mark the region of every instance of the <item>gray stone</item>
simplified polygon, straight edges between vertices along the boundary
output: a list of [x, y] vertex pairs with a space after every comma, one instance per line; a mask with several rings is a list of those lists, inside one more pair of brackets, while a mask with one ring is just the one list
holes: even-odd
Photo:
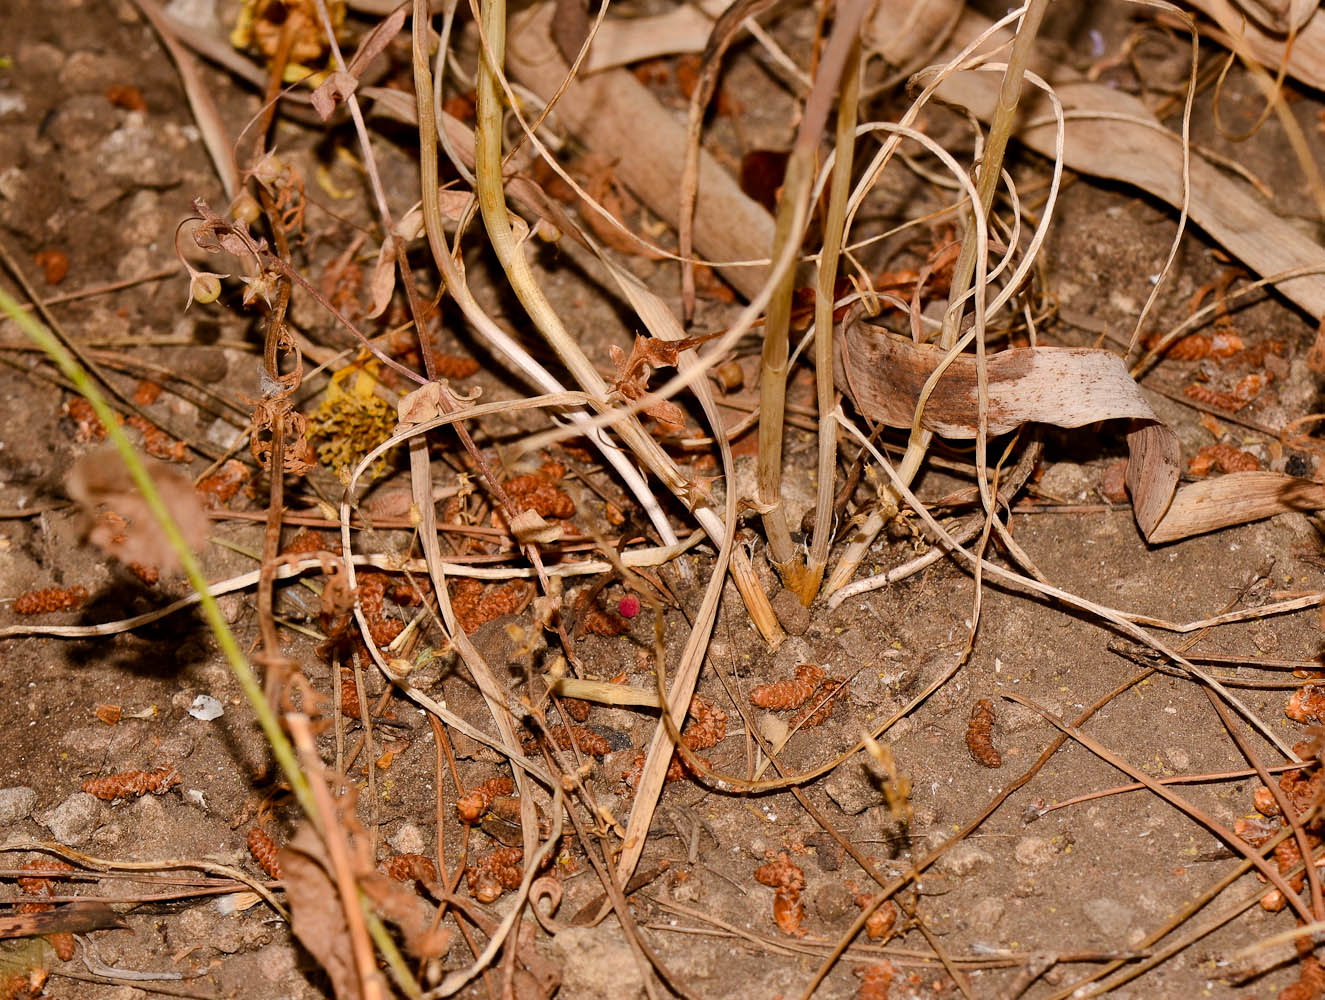
[[955, 845], [941, 856], [936, 865], [940, 870], [953, 875], [962, 876], [969, 874], [982, 865], [991, 864], [994, 859], [990, 854], [977, 846], [968, 842], [963, 842]]
[[986, 897], [976, 901], [966, 912], [963, 919], [966, 927], [975, 934], [987, 934], [992, 932], [1003, 917], [1006, 907], [1004, 901], [996, 897]]
[[1087, 917], [1105, 936], [1110, 941], [1122, 942], [1134, 923], [1135, 913], [1132, 909], [1112, 899], [1105, 897], [1099, 897], [1086, 902], [1083, 908]]
[[882, 802], [884, 797], [880, 784], [875, 780], [865, 765], [862, 758], [858, 756], [835, 769], [825, 782], [824, 787], [830, 798], [848, 815], [856, 815]]
[[25, 786], [17, 786], [0, 790], [0, 825], [15, 823], [29, 816], [37, 801], [37, 794], [32, 788]]
[[811, 620], [809, 609], [805, 608], [797, 596], [793, 592], [784, 589], [775, 596], [772, 602], [773, 609], [778, 620], [786, 631], [793, 636], [803, 635], [808, 629]]
[[609, 920], [596, 927], [569, 927], [557, 933], [552, 942], [553, 957], [559, 962], [562, 974], [561, 995], [579, 1000], [633, 1000], [643, 991], [644, 983], [635, 959], [618, 926]]
[[101, 804], [93, 795], [79, 791], [48, 810], [35, 815], [37, 822], [48, 829], [56, 842], [67, 846], [77, 845], [86, 841], [100, 824]]
[[1017, 844], [1014, 851], [1015, 858], [1021, 864], [1034, 867], [1046, 864], [1055, 856], [1056, 850], [1052, 842], [1044, 838], [1027, 836], [1021, 839]]
[[404, 854], [417, 854], [424, 853], [426, 846], [424, 836], [417, 826], [411, 823], [405, 823], [388, 838], [388, 843], [398, 852]]
[[816, 915], [829, 923], [837, 922], [848, 913], [855, 910], [854, 897], [840, 882], [834, 881], [819, 886], [812, 894], [811, 905]]

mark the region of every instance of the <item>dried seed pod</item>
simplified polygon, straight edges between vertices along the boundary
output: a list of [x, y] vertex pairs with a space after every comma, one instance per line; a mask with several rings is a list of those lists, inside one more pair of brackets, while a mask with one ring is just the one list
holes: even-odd
[[630, 631], [630, 625], [624, 617], [617, 613], [602, 607], [595, 600], [581, 611], [581, 621], [585, 630], [593, 634], [606, 637], [615, 637], [623, 635]]
[[757, 707], [779, 711], [797, 708], [803, 704], [815, 693], [825, 676], [824, 670], [821, 666], [810, 664], [802, 664], [795, 668], [795, 678], [756, 686], [750, 693], [750, 702]]
[[75, 440], [80, 443], [93, 443], [103, 441], [107, 434], [106, 428], [97, 415], [91, 404], [83, 396], [77, 396], [63, 403], [63, 411], [74, 424]]
[[1325, 688], [1314, 685], [1298, 688], [1290, 698], [1284, 713], [1291, 719], [1300, 723], [1311, 725], [1318, 725], [1325, 720]]
[[95, 713], [96, 717], [105, 724], [113, 726], [119, 722], [122, 716], [122, 707], [118, 705], [103, 704], [97, 706]]
[[198, 492], [203, 493], [209, 506], [218, 506], [232, 499], [249, 479], [249, 469], [238, 459], [229, 459], [215, 471], [203, 478], [197, 487]]
[[279, 848], [272, 837], [262, 827], [253, 827], [247, 835], [247, 846], [250, 853], [261, 868], [271, 879], [279, 881], [282, 877], [278, 856]]
[[81, 586], [74, 586], [69, 588], [50, 587], [24, 593], [14, 600], [13, 609], [17, 614], [28, 615], [75, 609], [85, 603], [90, 595], [87, 589]]
[[[559, 488], [548, 484], [536, 477], [519, 477], [506, 484], [511, 512], [516, 514], [531, 510], [544, 518], [567, 519], [574, 516], [575, 511], [574, 503], [569, 495]], [[532, 478], [537, 478], [537, 484], [531, 488], [516, 490], [511, 489], [512, 484]]]
[[864, 966], [857, 967], [854, 972], [861, 980], [856, 996], [856, 1000], [888, 1000], [890, 987], [895, 975], [893, 967], [889, 961], [885, 959], [879, 962]]
[[825, 679], [807, 701], [805, 705], [789, 718], [788, 724], [791, 729], [813, 728], [826, 723], [848, 689], [841, 678], [830, 677]]
[[586, 721], [592, 709], [591, 703], [580, 699], [572, 698], [560, 698], [560, 707], [567, 717], [576, 722], [582, 723]]
[[805, 886], [804, 871], [788, 858], [786, 851], [780, 851], [774, 859], [756, 869], [754, 875], [757, 881], [774, 889], [773, 915], [778, 928], [785, 934], [798, 937], [807, 934], [801, 925], [804, 917], [804, 908], [800, 898]]
[[514, 790], [514, 784], [511, 778], [504, 776], [498, 776], [485, 781], [457, 800], [456, 807], [461, 822], [470, 825], [478, 823], [491, 806], [493, 799], [499, 796], [510, 796]]
[[1241, 399], [1231, 394], [1218, 392], [1203, 384], [1193, 383], [1184, 387], [1183, 394], [1197, 402], [1213, 408], [1229, 412], [1236, 412], [1246, 406], [1249, 401]]
[[188, 447], [186, 443], [174, 439], [140, 415], [135, 414], [128, 417], [125, 423], [141, 432], [144, 448], [149, 455], [166, 461], [183, 462], [188, 460]]
[[432, 859], [424, 855], [415, 853], [408, 853], [395, 856], [383, 862], [379, 867], [382, 872], [395, 881], [404, 882], [416, 882], [435, 887], [438, 882], [436, 868]]
[[474, 359], [456, 355], [443, 353], [435, 355], [436, 373], [440, 378], [454, 379], [465, 378], [476, 374], [480, 368], [479, 363]]
[[87, 780], [82, 783], [82, 790], [104, 801], [137, 797], [147, 794], [163, 794], [182, 782], [182, 777], [173, 766], [165, 766], [149, 771], [132, 770]]
[[518, 888], [523, 878], [522, 866], [523, 850], [517, 847], [498, 848], [479, 858], [475, 865], [466, 870], [466, 883], [472, 897], [484, 903], [494, 902], [504, 891]]
[[969, 718], [966, 736], [966, 742], [971, 755], [979, 764], [991, 768], [1000, 768], [1002, 763], [1001, 755], [993, 745], [992, 734], [994, 722], [993, 703], [988, 699], [982, 698], [977, 700]]
[[744, 370], [738, 361], [730, 360], [717, 366], [712, 373], [720, 386], [725, 393], [738, 392], [744, 384]]

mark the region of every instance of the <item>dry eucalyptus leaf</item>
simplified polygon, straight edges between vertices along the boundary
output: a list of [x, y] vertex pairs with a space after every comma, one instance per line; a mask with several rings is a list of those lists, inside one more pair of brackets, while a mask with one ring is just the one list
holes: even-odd
[[[166, 571], [178, 569], [178, 558], [115, 449], [108, 446], [87, 454], [77, 462], [66, 480], [68, 495], [82, 507], [88, 540], [107, 554], [125, 563], [139, 563]], [[206, 541], [209, 521], [201, 499], [188, 477], [170, 466], [147, 458], [141, 458], [167, 510], [175, 521], [190, 548], [197, 551]], [[115, 513], [116, 519], [102, 516], [106, 511]]]
[[[1126, 481], [1138, 524], [1149, 543], [1163, 543], [1286, 512], [1325, 509], [1325, 485], [1270, 472], [1235, 473], [1179, 487], [1180, 447], [1177, 435], [1157, 418], [1119, 356], [1100, 349], [1024, 348], [999, 352], [987, 357], [988, 433], [1003, 434], [1024, 423], [1037, 422], [1071, 428], [1114, 418], [1132, 420]], [[923, 386], [946, 352], [862, 322], [860, 310], [846, 319], [836, 366], [838, 383], [853, 399], [858, 410], [872, 420], [894, 427], [910, 428]], [[931, 394], [921, 418], [921, 425], [948, 438], [974, 438], [979, 423], [976, 360], [966, 353], [950, 363]]]

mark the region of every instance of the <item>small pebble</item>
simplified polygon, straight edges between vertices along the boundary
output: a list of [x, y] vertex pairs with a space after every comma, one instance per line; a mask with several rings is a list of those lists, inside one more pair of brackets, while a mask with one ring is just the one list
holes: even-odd
[[29, 816], [37, 801], [37, 793], [32, 788], [25, 786], [17, 786], [0, 790], [0, 825], [15, 823]]

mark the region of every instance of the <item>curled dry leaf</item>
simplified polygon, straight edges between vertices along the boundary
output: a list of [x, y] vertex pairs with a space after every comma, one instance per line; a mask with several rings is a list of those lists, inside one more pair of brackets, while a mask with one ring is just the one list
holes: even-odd
[[[1018, 348], [995, 353], [987, 359], [988, 390], [987, 433], [1003, 434], [1025, 423], [1037, 422], [1072, 428], [1103, 420], [1128, 419], [1133, 425], [1127, 438], [1130, 455], [1126, 479], [1138, 525], [1150, 543], [1163, 543], [1289, 511], [1325, 508], [1325, 485], [1270, 472], [1237, 472], [1204, 482], [1178, 485], [1180, 446], [1176, 433], [1159, 421], [1119, 357], [1105, 350], [1050, 348]], [[864, 323], [858, 309], [847, 320], [836, 363], [838, 381], [864, 415], [887, 426], [910, 428], [923, 386], [942, 360], [944, 352]], [[921, 425], [947, 438], [974, 438], [979, 422], [976, 363], [972, 355], [960, 355], [943, 371], [921, 415]], [[1267, 376], [1257, 375], [1245, 378], [1236, 391], [1246, 394], [1257, 388]]]
[[968, 721], [966, 742], [971, 755], [978, 763], [989, 768], [999, 768], [1002, 764], [1001, 754], [993, 745], [993, 736], [994, 715], [993, 704], [989, 699], [981, 698], [976, 701]]
[[[110, 449], [100, 449], [85, 456], [77, 462], [66, 481], [68, 493], [81, 507], [88, 530], [87, 539], [107, 554], [127, 563], [136, 562], [170, 572], [178, 566], [178, 558], [118, 456]], [[190, 548], [196, 550], [206, 541], [208, 519], [199, 496], [186, 476], [160, 463], [145, 460], [146, 469], [164, 504]], [[96, 519], [103, 506], [112, 509], [124, 519], [124, 528], [117, 530]]]

